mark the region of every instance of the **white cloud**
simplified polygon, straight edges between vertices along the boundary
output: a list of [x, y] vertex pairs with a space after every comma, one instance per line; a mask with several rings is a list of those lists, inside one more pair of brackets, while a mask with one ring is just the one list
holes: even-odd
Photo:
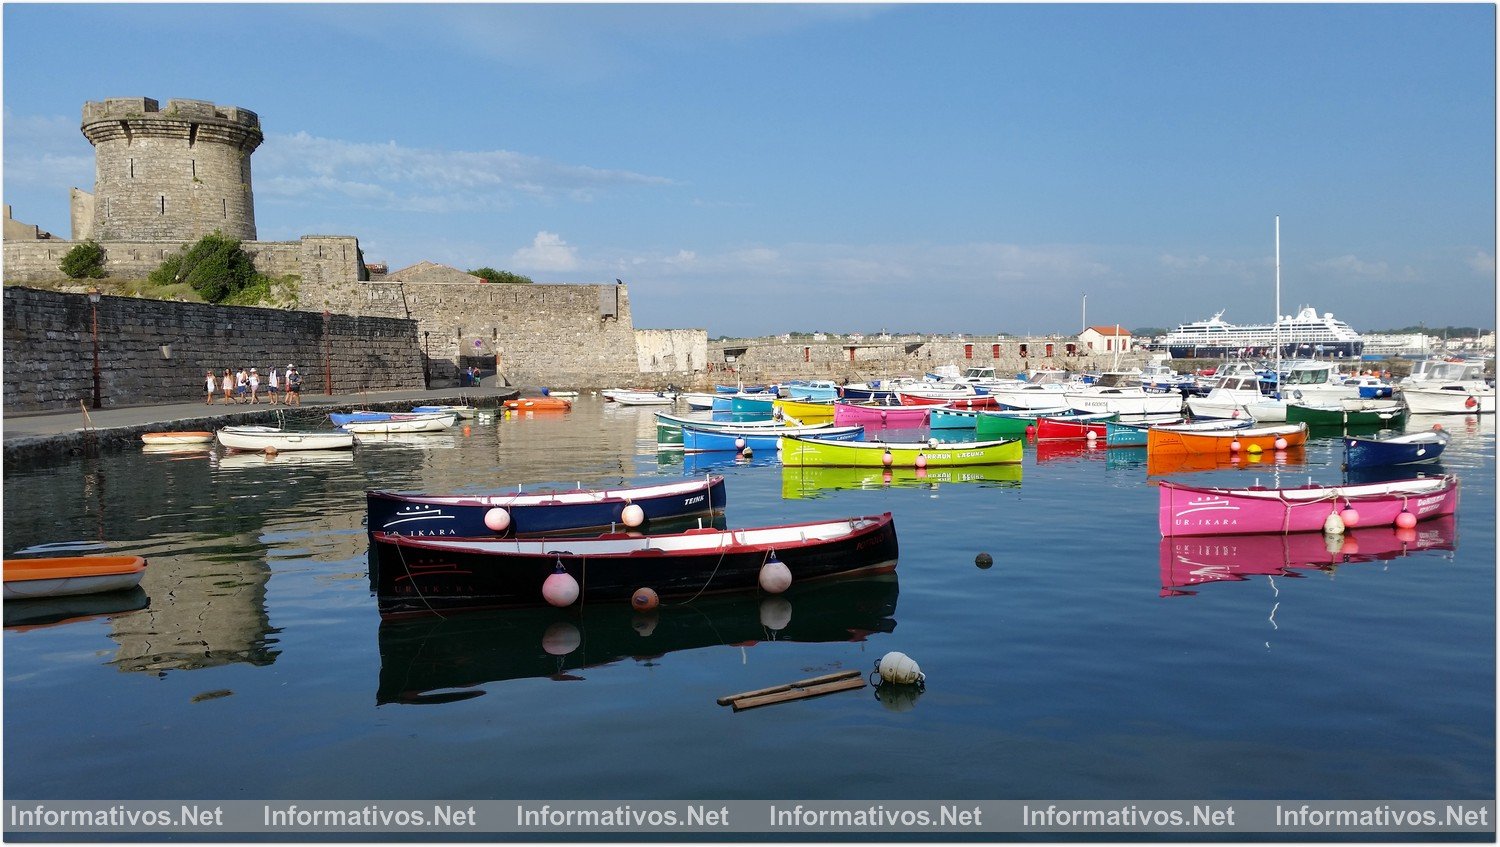
[[1326, 270], [1337, 274], [1373, 278], [1382, 278], [1388, 276], [1390, 272], [1389, 264], [1381, 260], [1373, 262], [1362, 260], [1355, 256], [1347, 255], [1332, 258], [1315, 263], [1313, 267], [1322, 270]]
[[513, 253], [511, 259], [518, 267], [531, 271], [561, 272], [578, 270], [581, 266], [574, 247], [569, 246], [558, 234], [542, 231], [537, 233], [531, 246], [519, 249]]
[[300, 131], [290, 135], [270, 135], [255, 156], [257, 197], [300, 203], [341, 202], [370, 208], [416, 212], [449, 212], [509, 209], [520, 199], [590, 203], [599, 193], [632, 188], [673, 185], [669, 178], [583, 165], [568, 164], [506, 150], [460, 151], [406, 147], [393, 142], [365, 143], [318, 137]]
[[1491, 277], [1495, 274], [1496, 266], [1494, 256], [1483, 251], [1476, 251], [1467, 261], [1468, 266], [1481, 276]]

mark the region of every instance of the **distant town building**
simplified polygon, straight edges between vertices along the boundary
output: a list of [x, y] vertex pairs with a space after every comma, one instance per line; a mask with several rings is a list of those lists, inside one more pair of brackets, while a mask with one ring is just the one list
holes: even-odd
[[1129, 331], [1117, 326], [1092, 326], [1087, 328], [1077, 337], [1085, 350], [1110, 353], [1119, 352], [1128, 352], [1135, 349], [1134, 339]]

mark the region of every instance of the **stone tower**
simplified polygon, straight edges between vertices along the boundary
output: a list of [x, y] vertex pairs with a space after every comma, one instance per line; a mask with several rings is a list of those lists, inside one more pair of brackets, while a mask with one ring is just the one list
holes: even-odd
[[88, 195], [74, 196], [75, 239], [91, 238], [98, 241], [171, 241], [188, 243], [216, 230], [241, 241], [256, 241], [250, 158], [263, 139], [257, 114], [244, 109], [195, 100], [169, 100], [164, 110], [150, 98], [119, 98], [84, 104], [81, 130], [95, 148], [96, 176], [91, 215], [87, 214]]

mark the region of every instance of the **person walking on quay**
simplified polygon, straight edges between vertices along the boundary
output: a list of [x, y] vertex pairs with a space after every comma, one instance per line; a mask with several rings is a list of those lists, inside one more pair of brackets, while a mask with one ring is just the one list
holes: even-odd
[[225, 367], [223, 374], [221, 384], [224, 404], [229, 404], [233, 402], [233, 393], [236, 385], [234, 377], [230, 369]]
[[301, 377], [295, 366], [289, 363], [286, 374], [285, 404], [289, 406], [294, 405], [300, 406], [300, 395]]
[[249, 402], [253, 405], [258, 404], [259, 400], [258, 396], [260, 384], [260, 377], [257, 368], [252, 367], [248, 376], [249, 394]]
[[218, 389], [218, 382], [212, 370], [208, 370], [205, 375], [206, 391], [206, 404], [211, 405], [215, 394]]
[[242, 366], [235, 374], [235, 403], [244, 403], [248, 396], [248, 375]]
[[266, 392], [269, 405], [277, 405], [277, 394], [279, 386], [278, 370], [273, 367], [268, 370], [268, 379]]

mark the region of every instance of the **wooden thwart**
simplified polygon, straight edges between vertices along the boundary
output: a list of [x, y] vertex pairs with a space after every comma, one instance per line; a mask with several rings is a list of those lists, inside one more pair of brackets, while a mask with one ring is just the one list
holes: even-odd
[[841, 691], [858, 689], [864, 687], [865, 681], [861, 672], [857, 670], [850, 670], [718, 698], [716, 702], [720, 705], [732, 705], [735, 711], [824, 695]]

